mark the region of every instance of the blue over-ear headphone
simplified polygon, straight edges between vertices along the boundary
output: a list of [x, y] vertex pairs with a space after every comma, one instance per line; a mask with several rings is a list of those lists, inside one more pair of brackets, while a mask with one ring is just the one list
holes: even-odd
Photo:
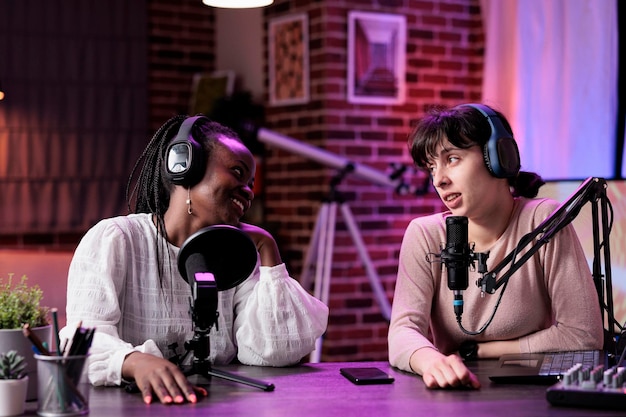
[[205, 116], [196, 116], [185, 119], [173, 141], [169, 144], [165, 152], [164, 173], [168, 180], [177, 185], [181, 185], [191, 187], [199, 182], [203, 177], [205, 173], [206, 163], [206, 156], [202, 144], [195, 139], [192, 134], [192, 130], [195, 124], [203, 120], [208, 121]]
[[494, 110], [484, 104], [468, 103], [456, 107], [471, 107], [477, 110], [486, 117], [491, 129], [491, 134], [483, 149], [483, 154], [485, 163], [490, 173], [497, 178], [512, 178], [517, 176], [521, 168], [519, 151], [516, 143], [512, 135], [504, 126], [500, 118]]

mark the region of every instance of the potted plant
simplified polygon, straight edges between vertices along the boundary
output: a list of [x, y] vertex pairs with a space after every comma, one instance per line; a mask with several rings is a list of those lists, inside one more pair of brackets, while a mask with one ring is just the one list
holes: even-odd
[[0, 417], [20, 415], [24, 413], [29, 378], [26, 372], [26, 362], [23, 356], [20, 356], [15, 350], [11, 350], [5, 353], [0, 353]]
[[14, 350], [25, 359], [27, 376], [29, 376], [27, 400], [33, 400], [37, 398], [37, 365], [33, 354], [32, 343], [24, 335], [22, 329], [24, 324], [28, 324], [33, 334], [40, 340], [50, 346], [52, 337], [52, 330], [48, 318], [48, 308], [41, 305], [43, 294], [42, 290], [36, 285], [29, 286], [25, 274], [19, 281], [14, 279], [14, 274], [8, 274], [8, 279], [0, 278], [0, 352], [6, 352]]

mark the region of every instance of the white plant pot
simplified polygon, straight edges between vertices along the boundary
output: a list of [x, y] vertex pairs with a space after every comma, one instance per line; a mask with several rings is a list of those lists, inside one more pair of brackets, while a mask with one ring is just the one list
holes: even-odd
[[[37, 400], [37, 361], [35, 360], [31, 342], [23, 335], [22, 329], [0, 329], [0, 352], [7, 352], [11, 350], [16, 350], [18, 354], [24, 357], [27, 365], [26, 370], [29, 377], [29, 381], [27, 393], [27, 401]], [[52, 342], [52, 325], [32, 329], [33, 333], [43, 342], [46, 342], [50, 347]]]
[[0, 380], [0, 417], [15, 416], [23, 414], [25, 409], [26, 396], [28, 388], [29, 379], [27, 375], [25, 378], [19, 379]]

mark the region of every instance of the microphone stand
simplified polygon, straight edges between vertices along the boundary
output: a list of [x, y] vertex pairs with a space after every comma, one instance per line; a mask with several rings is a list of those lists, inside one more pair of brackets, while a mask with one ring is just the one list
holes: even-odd
[[[492, 294], [503, 285], [507, 283], [511, 276], [532, 256], [558, 232], [574, 220], [578, 215], [582, 207], [588, 202], [592, 203], [594, 261], [592, 274], [601, 309], [600, 313], [604, 322], [606, 313], [605, 346], [608, 346], [608, 339], [614, 345], [614, 326], [622, 327], [615, 320], [613, 303], [609, 237], [610, 231], [608, 216], [609, 201], [606, 193], [607, 183], [603, 178], [589, 177], [576, 191], [533, 231], [522, 238], [515, 249], [510, 253], [490, 272], [486, 272], [476, 283], [482, 291]], [[533, 242], [533, 244], [518, 260], [515, 259], [519, 251]], [[496, 275], [510, 263], [510, 268], [496, 281]], [[602, 278], [601, 259], [604, 261], [604, 284]], [[540, 235], [539, 239], [534, 243], [534, 239]], [[599, 212], [598, 205], [600, 205], [601, 217]], [[600, 231], [603, 236], [600, 240]]]
[[[273, 391], [275, 387], [273, 384], [242, 376], [233, 374], [222, 370], [214, 369], [209, 359], [210, 349], [209, 333], [213, 325], [217, 325], [217, 318], [219, 314], [217, 310], [217, 286], [212, 273], [196, 273], [193, 289], [194, 301], [192, 308], [192, 316], [194, 323], [194, 337], [185, 343], [186, 352], [178, 364], [185, 376], [198, 375], [202, 376], [209, 380], [213, 376], [230, 381], [247, 385], [267, 391]], [[187, 369], [183, 365], [188, 357], [193, 352], [192, 366]]]

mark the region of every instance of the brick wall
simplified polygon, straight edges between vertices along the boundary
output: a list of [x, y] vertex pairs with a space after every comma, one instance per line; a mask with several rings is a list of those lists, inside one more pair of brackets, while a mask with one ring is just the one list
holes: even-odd
[[[411, 163], [406, 148], [406, 138], [412, 123], [431, 104], [453, 104], [480, 99], [482, 63], [482, 30], [478, 0], [416, 1], [386, 1], [328, 0], [316, 2], [279, 0], [266, 11], [266, 20], [296, 13], [307, 13], [309, 19], [310, 99], [308, 104], [266, 108], [267, 127], [300, 141], [317, 146], [383, 172], [389, 172], [390, 163]], [[342, 216], [338, 213], [334, 246], [329, 301], [331, 316], [322, 351], [322, 360], [384, 360], [388, 357], [386, 337], [388, 325], [372, 292], [372, 286]], [[356, 10], [407, 15], [407, 102], [402, 105], [368, 105], [347, 103], [347, 16], [349, 10]], [[265, 174], [267, 221], [279, 224], [278, 235], [284, 257], [294, 277], [300, 276], [320, 205], [330, 188], [329, 184], [335, 170], [299, 155], [269, 146], [266, 157], [267, 170]], [[349, 176], [339, 186], [356, 221], [379, 279], [391, 301], [397, 269], [398, 252], [404, 230], [411, 218], [441, 210], [439, 198], [432, 192], [422, 196], [398, 196], [392, 190]]]
[[149, 60], [149, 82], [150, 124], [151, 132], [156, 131], [166, 120], [175, 115], [188, 113], [193, 75], [198, 72], [212, 72], [215, 68], [215, 32], [214, 9], [206, 6], [199, 0], [148, 0]]

